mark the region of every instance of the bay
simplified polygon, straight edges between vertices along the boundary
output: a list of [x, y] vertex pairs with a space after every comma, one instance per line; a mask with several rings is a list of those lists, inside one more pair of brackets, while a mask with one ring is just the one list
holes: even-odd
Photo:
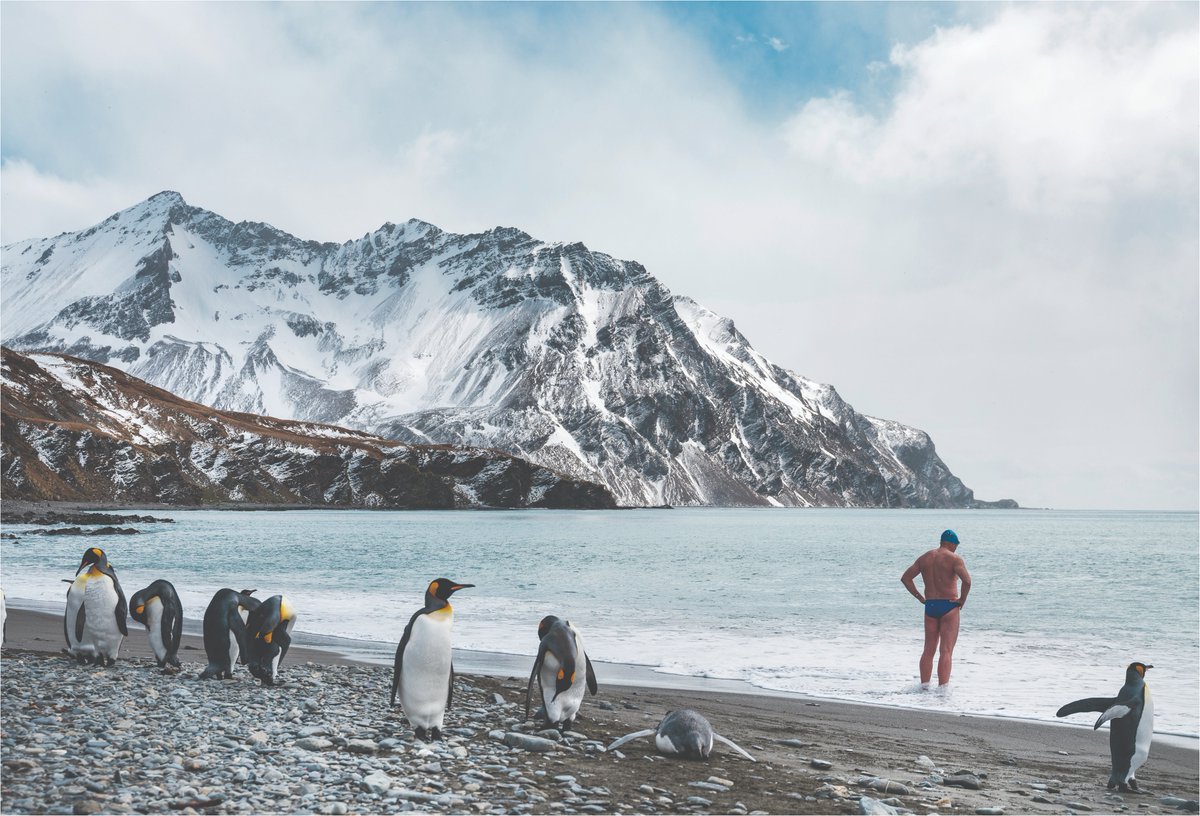
[[[0, 546], [0, 582], [13, 603], [60, 604], [86, 546], [105, 547], [128, 595], [160, 577], [175, 583], [189, 618], [199, 619], [213, 592], [224, 586], [257, 589], [259, 597], [285, 593], [299, 611], [298, 631], [395, 644], [430, 580], [440, 577], [478, 585], [455, 595], [455, 645], [468, 650], [534, 655], [538, 620], [548, 613], [571, 619], [595, 660], [648, 666], [663, 674], [738, 679], [763, 688], [872, 703], [1051, 720], [1057, 707], [1077, 697], [1115, 694], [1129, 661], [1150, 662], [1158, 732], [1195, 736], [1200, 732], [1200, 571], [1198, 514], [1079, 511], [814, 510], [696, 508], [675, 510], [427, 512], [345, 511], [138, 511], [177, 519], [173, 525], [139, 525], [142, 535], [87, 538], [24, 537]], [[923, 608], [900, 586], [899, 575], [947, 527], [957, 530], [974, 585], [963, 619], [953, 679], [948, 691], [921, 692], [916, 686]], [[5, 531], [20, 535], [27, 527], [6, 524]]]

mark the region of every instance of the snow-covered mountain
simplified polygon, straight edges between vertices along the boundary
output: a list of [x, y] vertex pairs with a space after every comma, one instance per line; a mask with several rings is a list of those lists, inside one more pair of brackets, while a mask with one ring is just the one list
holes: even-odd
[[520, 507], [613, 507], [613, 497], [600, 485], [575, 480], [499, 451], [399, 443], [335, 426], [218, 411], [180, 398], [112, 368], [76, 358], [44, 354], [27, 356], [0, 348], [0, 383], [3, 395], [2, 438], [3, 461], [2, 484], [5, 499], [202, 505], [214, 503], [389, 508]]
[[610, 488], [621, 504], [679, 504], [963, 507], [973, 504], [973, 494], [949, 471], [923, 431], [856, 413], [833, 389], [776, 366], [755, 351], [730, 322], [685, 297], [674, 296], [641, 266], [571, 244], [542, 242], [512, 227], [459, 236], [418, 220], [390, 224], [346, 244], [307, 242], [262, 223], [233, 223], [165, 191], [84, 231], [3, 247], [1, 332], [6, 345], [19, 350], [61, 352], [109, 364], [188, 399], [222, 409], [347, 426], [410, 442], [493, 447]]

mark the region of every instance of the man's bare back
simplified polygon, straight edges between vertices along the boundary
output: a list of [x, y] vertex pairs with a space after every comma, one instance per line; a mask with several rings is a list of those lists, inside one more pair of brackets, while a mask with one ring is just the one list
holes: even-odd
[[942, 599], [959, 601], [959, 578], [966, 575], [969, 586], [969, 579], [963, 558], [948, 548], [939, 547], [935, 550], [930, 550], [919, 557], [914, 565], [918, 570], [923, 582], [925, 598], [917, 598], [923, 602], [927, 599]]
[[[934, 653], [939, 653], [938, 670], [939, 684], [944, 685], [949, 682], [952, 665], [952, 656], [959, 632], [960, 614], [971, 588], [971, 579], [963, 559], [955, 553], [959, 543], [957, 535], [951, 530], [946, 530], [942, 535], [939, 548], [922, 554], [902, 576], [901, 580], [910, 593], [925, 606], [924, 626], [925, 632], [925, 644], [919, 666], [922, 684], [929, 684], [932, 674]], [[925, 591], [924, 595], [916, 588], [915, 577], [921, 575]], [[961, 598], [958, 590], [960, 579], [962, 583]]]

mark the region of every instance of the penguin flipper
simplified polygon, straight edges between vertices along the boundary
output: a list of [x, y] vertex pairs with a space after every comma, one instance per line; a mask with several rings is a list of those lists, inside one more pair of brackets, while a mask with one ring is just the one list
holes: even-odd
[[545, 655], [547, 651], [547, 647], [543, 641], [539, 646], [538, 654], [535, 659], [528, 683], [527, 688], [525, 712], [525, 720], [529, 719], [531, 706], [532, 684], [537, 677], [540, 690], [541, 685], [540, 679], [538, 673], [543, 663]]
[[393, 680], [390, 695], [390, 704], [394, 707], [397, 694], [400, 688], [403, 659], [404, 652], [409, 642], [414, 624], [418, 616], [426, 611], [422, 608], [412, 615], [404, 631], [395, 655]]
[[714, 739], [719, 741], [729, 746], [749, 761], [756, 762], [757, 760], [747, 752], [731, 740], [721, 735], [714, 732], [713, 735]]
[[1086, 698], [1074, 701], [1063, 706], [1056, 712], [1056, 717], [1063, 717], [1071, 714], [1083, 712], [1103, 712], [1118, 702], [1116, 697], [1100, 698]]
[[83, 639], [86, 621], [86, 602], [80, 604], [80, 606], [76, 615], [75, 626], [75, 631], [76, 641], [80, 643]]
[[655, 734], [657, 729], [645, 729], [627, 735], [616, 740], [606, 747], [606, 751], [610, 751], [635, 739]]
[[127, 620], [128, 616], [128, 606], [125, 594], [122, 589], [118, 578], [114, 568], [109, 563], [100, 571], [112, 580], [118, 599], [115, 609], [115, 616], [118, 629], [122, 635], [128, 636]]
[[585, 654], [586, 677], [587, 687], [589, 691], [593, 696], [597, 694], [598, 690], [598, 685], [596, 677], [590, 658]]
[[1120, 719], [1128, 714], [1132, 711], [1132, 707], [1118, 702], [1105, 710], [1097, 720], [1094, 726], [1094, 730], [1098, 729], [1101, 725], [1110, 720]]
[[446, 704], [446, 710], [449, 710], [451, 706], [453, 698], [454, 684], [455, 674], [452, 662], [451, 662], [448, 686], [448, 690]]
[[280, 646], [280, 651], [279, 660], [281, 661], [285, 658], [291, 643], [290, 635], [285, 627], [280, 627], [274, 635], [274, 642]]

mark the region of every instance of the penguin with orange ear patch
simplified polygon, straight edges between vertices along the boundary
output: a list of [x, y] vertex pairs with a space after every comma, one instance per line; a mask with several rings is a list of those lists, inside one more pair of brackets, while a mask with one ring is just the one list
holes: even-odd
[[285, 596], [277, 595], [269, 598], [249, 613], [246, 623], [247, 657], [247, 666], [252, 675], [260, 679], [265, 686], [278, 684], [278, 666], [290, 647], [290, 633], [296, 621], [295, 610]]
[[1097, 712], [1101, 714], [1094, 724], [1094, 731], [1106, 722], [1110, 722], [1110, 738], [1111, 772], [1107, 785], [1109, 789], [1118, 788], [1122, 792], [1140, 792], [1135, 775], [1148, 756], [1153, 736], [1154, 707], [1145, 678], [1145, 672], [1154, 666], [1135, 661], [1127, 666], [1125, 683], [1115, 697], [1079, 699], [1061, 707], [1055, 716], [1062, 717], [1081, 712]]
[[475, 585], [457, 583], [445, 578], [438, 578], [430, 583], [425, 594], [425, 605], [410, 618], [396, 652], [390, 702], [394, 705], [398, 694], [405, 714], [420, 740], [440, 739], [445, 713], [452, 701], [453, 675], [451, 636], [453, 621], [453, 609], [449, 602], [450, 596], [457, 591]]
[[160, 578], [144, 589], [138, 591], [130, 598], [130, 617], [146, 627], [150, 643], [158, 666], [165, 669], [168, 665], [177, 669], [181, 665], [177, 655], [181, 640], [183, 612], [181, 603], [173, 584]]
[[585, 688], [594, 696], [599, 689], [592, 665], [583, 648], [579, 633], [571, 623], [553, 616], [547, 616], [540, 622], [538, 631], [540, 644], [527, 689], [525, 717], [529, 718], [534, 678], [538, 681], [543, 705], [539, 712], [550, 724], [563, 730], [571, 728], [585, 696]]

